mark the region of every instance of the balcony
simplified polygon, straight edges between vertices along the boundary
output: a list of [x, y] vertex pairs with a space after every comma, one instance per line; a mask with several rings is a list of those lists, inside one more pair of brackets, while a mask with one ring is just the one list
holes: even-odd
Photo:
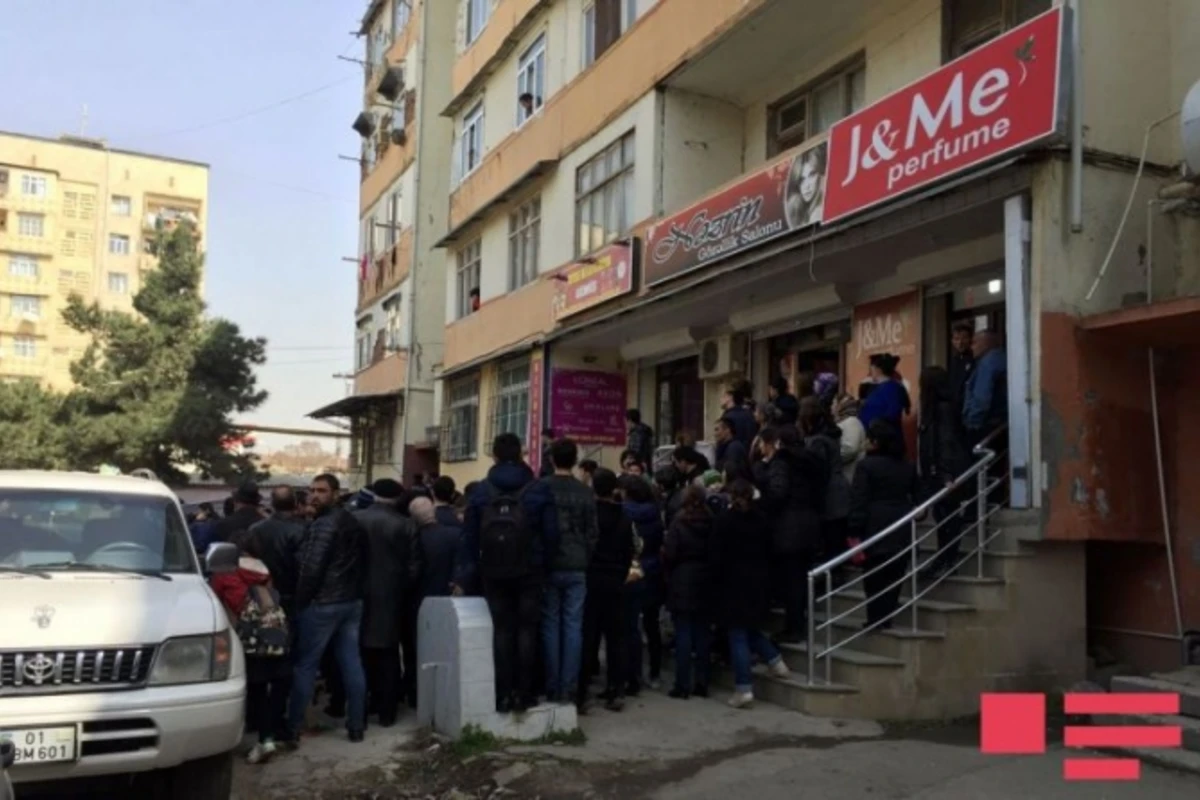
[[380, 395], [404, 390], [407, 375], [408, 355], [406, 351], [396, 351], [385, 355], [354, 375], [354, 396]]
[[444, 116], [453, 116], [460, 111], [468, 98], [475, 93], [518, 44], [523, 35], [531, 27], [537, 12], [550, 5], [553, 0], [498, 0], [485, 26], [476, 39], [460, 54], [453, 67], [451, 78], [451, 102], [443, 112]]
[[393, 41], [385, 55], [386, 62], [390, 65], [398, 65], [404, 61], [419, 37], [423, 10], [423, 0], [414, 0], [407, 23], [400, 31], [394, 33]]
[[43, 303], [42, 313], [38, 316], [14, 315], [6, 314], [0, 317], [0, 334], [23, 336], [32, 336], [39, 337], [45, 335], [52, 325], [51, 311]]
[[[548, 100], [542, 112], [503, 140], [487, 154], [478, 169], [466, 178], [451, 195], [449, 229], [453, 232], [471, 220], [545, 164], [556, 162], [595, 134], [690, 59], [697, 57], [728, 31], [759, 9], [766, 0], [707, 0], [701, 4], [689, 0], [661, 0], [587, 70]], [[516, 7], [534, 0], [503, 0], [472, 50], [487, 43], [492, 28], [503, 30], [505, 17], [498, 15], [504, 6]]]
[[553, 305], [557, 283], [548, 275], [518, 290], [485, 302], [477, 311], [446, 326], [443, 359], [443, 371], [472, 363], [521, 343], [534, 341], [554, 328]]
[[358, 280], [358, 299], [356, 310], [361, 311], [379, 298], [397, 288], [407, 277], [411, 267], [413, 243], [413, 229], [411, 225], [403, 231], [395, 246], [378, 255], [371, 265], [365, 280]]
[[404, 106], [404, 112], [408, 121], [404, 129], [405, 139], [403, 145], [389, 141], [377, 154], [375, 166], [365, 175], [360, 187], [360, 215], [366, 213], [381, 197], [399, 176], [403, 175], [414, 163], [417, 150], [417, 130], [415, 120], [415, 92], [409, 91]]
[[51, 361], [48, 356], [40, 355], [30, 358], [15, 357], [11, 352], [0, 352], [0, 379], [17, 378], [44, 378], [51, 369]]
[[9, 274], [7, 265], [0, 263], [0, 294], [11, 294], [49, 296], [55, 293], [54, 282], [48, 274], [48, 265], [44, 263], [39, 265], [38, 274], [33, 277]]

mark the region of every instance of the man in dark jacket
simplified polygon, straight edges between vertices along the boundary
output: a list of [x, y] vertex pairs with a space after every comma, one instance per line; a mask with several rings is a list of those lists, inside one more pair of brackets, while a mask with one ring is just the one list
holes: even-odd
[[799, 403], [796, 397], [788, 392], [788, 382], [786, 377], [778, 376], [771, 382], [768, 392], [770, 401], [778, 413], [775, 424], [780, 425], [793, 425], [797, 423], [799, 412]]
[[643, 465], [643, 469], [648, 470], [653, 466], [654, 436], [653, 429], [642, 421], [640, 410], [635, 408], [627, 410], [626, 415], [627, 439], [626, 449]]
[[972, 448], [1007, 421], [1007, 359], [998, 335], [990, 331], [980, 331], [973, 336], [972, 345], [975, 362], [966, 384], [963, 411], [963, 420], [967, 433], [968, 443]]
[[366, 588], [361, 635], [362, 658], [371, 705], [378, 714], [381, 726], [388, 727], [396, 723], [402, 686], [400, 647], [404, 650], [403, 688], [407, 700], [415, 699], [416, 678], [415, 625], [408, 624], [416, 586], [421, 570], [420, 550], [416, 545], [416, 525], [402, 513], [398, 504], [405, 495], [403, 487], [393, 479], [380, 479], [370, 487], [375, 499], [369, 508], [354, 512], [354, 516], [365, 532], [367, 545]]
[[587, 702], [587, 690], [593, 677], [592, 668], [597, 661], [601, 637], [605, 640], [607, 671], [606, 691], [603, 698], [609, 710], [622, 710], [628, 657], [623, 589], [630, 576], [636, 552], [633, 525], [616, 497], [618, 478], [611, 470], [599, 467], [593, 478], [598, 526], [598, 539], [588, 568], [584, 618], [584, 649], [582, 673], [578, 685], [577, 705], [585, 709]]
[[975, 362], [972, 350], [973, 326], [970, 321], [958, 321], [952, 327], [952, 353], [948, 369], [949, 375], [949, 388], [952, 402], [958, 418], [962, 418], [967, 382]]
[[453, 528], [457, 530], [462, 528], [462, 522], [455, 507], [455, 503], [458, 495], [454, 480], [448, 476], [440, 476], [434, 482], [432, 488], [433, 501], [436, 518], [439, 524]]
[[542, 609], [542, 639], [548, 698], [551, 703], [562, 703], [574, 697], [579, 679], [582, 650], [582, 634], [587, 572], [598, 534], [594, 494], [572, 475], [578, 460], [577, 446], [572, 440], [565, 438], [554, 441], [550, 453], [554, 474], [537, 482], [524, 497], [526, 518], [533, 527], [534, 538], [543, 541], [547, 572]]
[[271, 498], [273, 515], [254, 524], [250, 530], [257, 540], [261, 553], [261, 559], [268, 569], [275, 589], [279, 592], [281, 605], [289, 618], [293, 616], [297, 579], [297, 555], [305, 530], [305, 524], [299, 516], [295, 493], [289, 486], [279, 486], [272, 489]]
[[418, 531], [418, 548], [421, 555], [422, 566], [416, 610], [420, 608], [420, 602], [426, 597], [443, 597], [451, 595], [455, 563], [460, 548], [461, 526], [444, 525], [437, 515], [435, 506], [426, 498], [415, 498], [410, 502], [409, 514]]
[[339, 506], [339, 482], [334, 475], [322, 474], [313, 479], [308, 499], [314, 515], [306, 533], [297, 558], [296, 617], [298, 636], [294, 681], [291, 693], [289, 715], [293, 733], [298, 734], [304, 723], [306, 710], [311, 701], [320, 660], [327, 646], [332, 643], [348, 702], [347, 727], [351, 742], [362, 742], [366, 723], [366, 684], [359, 651], [363, 609], [363, 593], [366, 562], [366, 536], [355, 518]]
[[746, 398], [741, 389], [733, 388], [725, 392], [722, 399], [722, 406], [723, 412], [721, 419], [728, 420], [733, 431], [734, 437], [749, 451], [754, 439], [758, 432], [758, 427], [752, 412], [744, 406]]
[[722, 417], [716, 422], [714, 433], [716, 444], [716, 463], [715, 468], [724, 475], [732, 473], [739, 477], [750, 478], [750, 462], [748, 449], [740, 440], [736, 439], [731, 421], [726, 417]]
[[[492, 450], [494, 462], [485, 481], [478, 484], [470, 494], [465, 512], [453, 593], [459, 595], [482, 582], [482, 592], [487, 601], [493, 626], [497, 710], [502, 713], [515, 710], [524, 711], [536, 703], [534, 678], [537, 658], [537, 639], [544, 555], [541, 542], [533, 534], [521, 500], [524, 491], [535, 479], [533, 472], [522, 460], [522, 446], [519, 437], [509, 432], [495, 437]], [[492, 550], [483, 550], [483, 544], [493, 541], [490, 530], [501, 531], [501, 523], [510, 522], [511, 541], [528, 545], [524, 552], [502, 559]], [[517, 509], [510, 509], [503, 498], [515, 498]]]
[[555, 431], [551, 428], [545, 428], [542, 433], [542, 448], [539, 473], [539, 477], [548, 477], [554, 474], [554, 469], [550, 453], [551, 448], [554, 442], [557, 439]]
[[248, 530], [263, 519], [260, 507], [262, 497], [256, 484], [252, 482], [245, 482], [232, 495], [233, 510], [216, 524], [212, 532], [212, 542], [229, 542], [235, 533]]

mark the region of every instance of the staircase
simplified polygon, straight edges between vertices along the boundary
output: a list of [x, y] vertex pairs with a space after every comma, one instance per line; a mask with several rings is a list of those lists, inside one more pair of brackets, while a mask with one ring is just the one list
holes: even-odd
[[1126, 716], [1096, 715], [1091, 718], [1094, 724], [1110, 726], [1134, 725], [1165, 726], [1179, 726], [1182, 734], [1182, 748], [1177, 750], [1126, 748], [1124, 753], [1167, 766], [1200, 772], [1200, 667], [1186, 667], [1176, 672], [1144, 677], [1113, 677], [1110, 690], [1114, 693], [1174, 693], [1180, 696], [1180, 713], [1176, 715], [1130, 715]]
[[[980, 574], [976, 554], [916, 602], [916, 625], [910, 606], [894, 618], [892, 630], [874, 630], [833, 651], [827, 660], [817, 660], [812, 681], [807, 674], [807, 644], [783, 645], [784, 657], [793, 672], [789, 678], [773, 678], [759, 667], [755, 674], [755, 695], [763, 700], [817, 716], [898, 720], [946, 719], [978, 713], [980, 693], [992, 691], [1044, 691], [1069, 685], [1085, 677], [1086, 659], [1084, 558], [1081, 544], [1036, 542], [1039, 523], [1035, 512], [1004, 510], [992, 514]], [[861, 609], [816, 634], [818, 653], [827, 651], [826, 632], [834, 646], [862, 632], [866, 609]], [[865, 602], [860, 584], [830, 598], [828, 611], [818, 602], [814, 620], [820, 624]], [[963, 539], [962, 555], [972, 552], [973, 534]], [[783, 622], [782, 612], [775, 612], [771, 632], [777, 631]], [[932, 536], [921, 548], [931, 557], [936, 548]], [[912, 597], [906, 580], [901, 607]]]

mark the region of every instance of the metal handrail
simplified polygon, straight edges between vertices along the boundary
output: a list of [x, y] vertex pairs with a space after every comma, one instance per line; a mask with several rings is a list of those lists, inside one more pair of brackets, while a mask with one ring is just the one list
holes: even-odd
[[[987, 534], [987, 522], [1001, 507], [988, 510], [988, 497], [1007, 480], [1004, 476], [988, 482], [988, 470], [1002, 455], [1002, 450], [991, 446], [1007, 430], [1007, 425], [1002, 425], [989, 434], [972, 450], [976, 462], [953, 481], [913, 508], [909, 513], [883, 530], [835, 557], [810, 570], [807, 575], [807, 682], [814, 686], [816, 660], [825, 658], [825, 682], [830, 682], [832, 667], [830, 658], [835, 651], [868, 634], [907, 609], [911, 609], [911, 628], [918, 631], [918, 601], [970, 559], [975, 556], [977, 575], [983, 577], [984, 549], [991, 539]], [[911, 559], [909, 572], [880, 592], [892, 591], [910, 581], [912, 596], [887, 616], [835, 644], [832, 640], [833, 628], [837, 623], [865, 607], [873, 598], [864, 590], [865, 599], [854, 607], [835, 616], [832, 612], [832, 600], [838, 591], [852, 587], [873, 574], [904, 557]], [[975, 519], [972, 524], [976, 531], [976, 545], [949, 570], [921, 591], [918, 585], [920, 571], [934, 559], [965, 538], [970, 529], [964, 529], [954, 542], [938, 549], [928, 561], [921, 563], [920, 545], [956, 514], [961, 514], [972, 501], [976, 504]], [[910, 531], [910, 541], [889, 558], [848, 582], [836, 588], [831, 584], [834, 571], [904, 528]], [[974, 479], [979, 488], [975, 496], [964, 501], [955, 512], [918, 536], [917, 526], [932, 508]], [[817, 604], [825, 603], [826, 619], [818, 625], [815, 620]], [[825, 631], [825, 647], [818, 653], [815, 634]], [[816, 582], [823, 575], [825, 579], [825, 593], [817, 597]]]

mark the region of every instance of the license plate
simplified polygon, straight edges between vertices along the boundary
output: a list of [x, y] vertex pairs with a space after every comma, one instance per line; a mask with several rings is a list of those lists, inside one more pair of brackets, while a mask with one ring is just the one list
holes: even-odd
[[77, 751], [77, 726], [63, 726], [4, 730], [0, 730], [0, 739], [12, 742], [15, 752], [14, 765], [75, 761]]

